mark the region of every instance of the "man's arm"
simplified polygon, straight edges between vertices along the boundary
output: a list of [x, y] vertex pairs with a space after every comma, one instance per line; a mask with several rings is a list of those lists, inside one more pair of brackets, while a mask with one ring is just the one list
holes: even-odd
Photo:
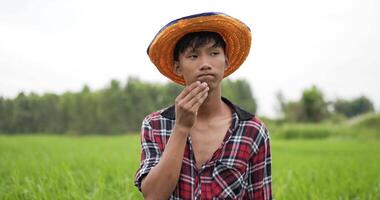
[[141, 186], [141, 190], [145, 199], [168, 199], [168, 198], [174, 190], [178, 182], [180, 174], [184, 151], [186, 144], [186, 140], [191, 129], [194, 124], [197, 110], [207, 97], [208, 91], [207, 83], [201, 83], [197, 81], [184, 89], [175, 100], [176, 122], [170, 137], [165, 147], [165, 149], [157, 165], [151, 169], [147, 176], [142, 181]]

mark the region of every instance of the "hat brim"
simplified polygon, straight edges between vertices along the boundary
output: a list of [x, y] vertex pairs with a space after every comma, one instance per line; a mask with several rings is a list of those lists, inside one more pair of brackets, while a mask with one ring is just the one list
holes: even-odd
[[178, 84], [185, 85], [185, 81], [183, 77], [173, 73], [174, 59], [173, 55], [175, 46], [180, 39], [185, 35], [192, 32], [198, 32], [205, 31], [216, 32], [222, 36], [226, 44], [226, 48], [225, 50], [228, 58], [229, 64], [224, 73], [224, 77], [226, 77], [238, 69], [248, 56], [251, 44], [251, 32], [248, 26], [247, 26], [242, 22], [232, 17], [222, 13], [203, 13], [201, 14], [193, 15], [178, 19], [171, 22], [161, 29], [149, 46], [147, 52], [151, 60], [162, 74]]

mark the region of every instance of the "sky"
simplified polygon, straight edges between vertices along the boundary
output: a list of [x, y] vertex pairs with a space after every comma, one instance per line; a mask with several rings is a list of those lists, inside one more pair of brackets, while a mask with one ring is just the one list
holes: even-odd
[[376, 110], [380, 110], [380, 25], [380, 2], [375, 0], [287, 0], [252, 1], [236, 0], [207, 0], [179, 1], [169, 0], [151, 1], [141, 0], [137, 1], [115, 0], [100, 1], [94, 0], [0, 0], [0, 96], [13, 98], [20, 92], [34, 92], [40, 94], [51, 92], [60, 94], [66, 91], [80, 91], [85, 84], [93, 90], [105, 88], [113, 78], [125, 83], [128, 77], [133, 76], [145, 81], [164, 83], [170, 81], [159, 73], [146, 54], [146, 48], [160, 28], [174, 19], [188, 15], [209, 11], [223, 12], [241, 20], [252, 29], [252, 47], [246, 62], [229, 78], [233, 79], [246, 79], [250, 84], [258, 105], [258, 114], [273, 117], [278, 116], [276, 93], [281, 91], [287, 100], [298, 100], [303, 91], [315, 84], [324, 94], [326, 100], [335, 100], [339, 98], [350, 99], [365, 95], [374, 103]]

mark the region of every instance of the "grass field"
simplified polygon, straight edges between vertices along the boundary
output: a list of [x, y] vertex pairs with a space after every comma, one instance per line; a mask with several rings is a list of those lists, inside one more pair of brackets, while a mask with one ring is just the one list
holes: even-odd
[[[139, 135], [119, 136], [64, 137], [43, 135], [33, 136], [10, 136], [0, 135], [0, 199], [44, 199], [48, 200], [55, 199], [143, 199], [133, 184], [133, 177], [139, 163]], [[280, 140], [272, 139], [273, 168], [273, 183], [274, 197], [279, 200], [316, 199], [326, 200], [331, 199], [380, 199], [380, 140], [341, 140], [337, 139], [311, 140]]]

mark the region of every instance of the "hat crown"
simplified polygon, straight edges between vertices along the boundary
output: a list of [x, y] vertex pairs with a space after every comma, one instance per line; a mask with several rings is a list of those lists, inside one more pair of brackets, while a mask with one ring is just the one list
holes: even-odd
[[220, 12], [203, 12], [205, 13], [200, 13], [186, 16], [173, 20], [160, 29], [155, 36], [149, 45], [147, 49], [148, 56], [149, 54], [149, 49], [151, 45], [157, 36], [164, 30], [171, 25], [176, 23], [181, 20], [194, 18], [199, 17], [205, 16], [218, 15], [224, 15], [228, 16], [224, 13]]

